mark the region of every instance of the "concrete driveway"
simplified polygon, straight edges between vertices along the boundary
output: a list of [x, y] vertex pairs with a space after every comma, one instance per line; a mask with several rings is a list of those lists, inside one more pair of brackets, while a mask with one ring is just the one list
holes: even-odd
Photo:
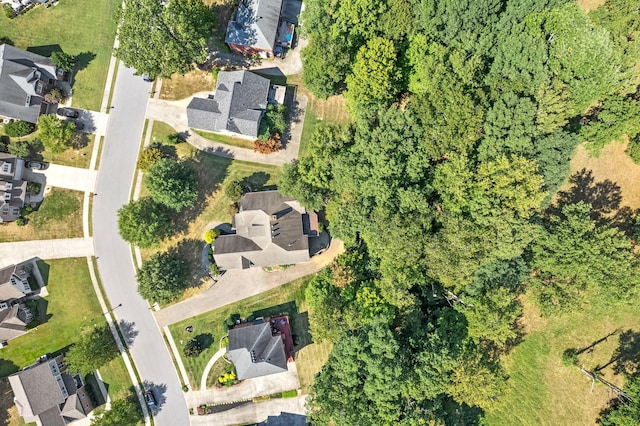
[[305, 408], [306, 395], [302, 395], [295, 398], [290, 398], [276, 399], [258, 403], [249, 403], [234, 409], [215, 414], [203, 416], [190, 416], [190, 422], [191, 426], [200, 425], [214, 425], [221, 426], [256, 423], [269, 419], [269, 424], [293, 426], [306, 425]]
[[50, 164], [48, 168], [44, 170], [33, 171], [27, 169], [25, 172], [25, 179], [31, 181], [42, 182], [42, 174], [45, 178], [45, 185], [50, 186], [76, 190], [84, 192], [94, 192], [97, 174], [98, 171], [74, 167]]
[[72, 239], [63, 239], [32, 241], [28, 241], [5, 243], [0, 243], [0, 268], [19, 263], [31, 258], [49, 259], [70, 258], [93, 256], [94, 252], [93, 242], [93, 238], [74, 238]]

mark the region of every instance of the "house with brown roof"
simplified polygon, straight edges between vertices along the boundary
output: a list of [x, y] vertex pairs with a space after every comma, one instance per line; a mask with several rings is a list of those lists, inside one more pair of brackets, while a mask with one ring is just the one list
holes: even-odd
[[214, 243], [213, 258], [220, 269], [244, 269], [254, 266], [262, 267], [302, 263], [310, 261], [309, 237], [318, 236], [318, 224], [317, 215], [313, 212], [308, 212], [295, 199], [282, 195], [277, 190], [245, 193], [240, 200], [240, 211], [234, 216], [232, 227], [236, 233], [218, 237]]
[[67, 367], [64, 361], [64, 356], [60, 355], [53, 359], [45, 359], [9, 377], [9, 381], [14, 393], [14, 401], [20, 414], [27, 423], [33, 422], [45, 426], [64, 426], [76, 420], [86, 418], [87, 414], [94, 409], [80, 374], [72, 375], [67, 371]]
[[9, 154], [0, 153], [0, 223], [14, 221], [20, 217], [20, 210], [24, 207], [27, 196], [27, 181], [23, 179], [23, 173], [25, 169], [24, 160]]

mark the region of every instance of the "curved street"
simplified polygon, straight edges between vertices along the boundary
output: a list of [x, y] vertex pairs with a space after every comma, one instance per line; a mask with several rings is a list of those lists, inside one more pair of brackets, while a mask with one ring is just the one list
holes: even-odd
[[124, 337], [129, 343], [130, 352], [145, 388], [152, 388], [158, 401], [158, 409], [153, 412], [155, 424], [171, 426], [189, 424], [189, 417], [182, 389], [171, 358], [163, 338], [146, 301], [139, 296], [130, 246], [120, 238], [117, 227], [117, 212], [120, 207], [128, 203], [141, 139], [151, 84], [134, 75], [133, 70], [120, 65], [113, 94], [111, 111], [104, 141], [95, 192], [93, 211], [93, 236], [98, 266], [104, 290], [111, 305], [116, 307], [113, 312], [118, 322], [126, 322], [128, 326], [123, 328]]

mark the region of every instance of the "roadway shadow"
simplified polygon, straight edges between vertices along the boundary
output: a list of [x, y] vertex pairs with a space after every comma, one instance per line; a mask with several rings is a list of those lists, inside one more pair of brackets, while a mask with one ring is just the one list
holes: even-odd
[[133, 344], [139, 332], [135, 327], [135, 322], [129, 322], [123, 319], [121, 319], [118, 324], [122, 336], [127, 347], [131, 347]]
[[572, 186], [567, 190], [558, 192], [556, 202], [547, 209], [548, 213], [560, 216], [564, 206], [582, 201], [591, 205], [590, 217], [600, 226], [607, 226], [616, 227], [628, 235], [632, 235], [636, 216], [640, 213], [640, 209], [632, 209], [626, 206], [621, 206], [623, 195], [619, 185], [608, 179], [596, 182], [592, 171], [584, 168], [569, 177], [569, 181]]

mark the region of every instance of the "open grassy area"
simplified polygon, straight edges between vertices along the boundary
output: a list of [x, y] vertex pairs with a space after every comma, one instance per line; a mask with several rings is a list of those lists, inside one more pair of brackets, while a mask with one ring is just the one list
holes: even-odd
[[163, 122], [155, 121], [153, 123], [153, 127], [151, 131], [151, 140], [150, 138], [151, 143], [158, 142], [166, 142], [167, 138], [169, 135], [177, 133], [177, 130], [171, 126]]
[[120, 6], [120, 2], [111, 0], [60, 0], [56, 6], [46, 9], [41, 5], [11, 20], [0, 14], [0, 37], [8, 37], [15, 46], [48, 56], [54, 51], [61, 50], [72, 55], [78, 55], [78, 71], [75, 77], [72, 106], [94, 110], [99, 110], [105, 83], [115, 35], [116, 25], [114, 15]]
[[56, 188], [52, 188], [45, 197], [38, 210], [29, 214], [27, 218], [27, 225], [20, 227], [14, 222], [0, 224], [0, 242], [39, 240], [82, 237], [83, 233], [82, 226], [82, 205], [83, 193], [78, 191]]
[[[635, 306], [621, 305], [614, 309], [594, 304], [580, 312], [546, 318], [541, 318], [531, 301], [525, 297], [522, 323], [527, 333], [523, 340], [504, 360], [503, 364], [509, 377], [504, 395], [495, 409], [487, 412], [487, 425], [579, 425], [594, 424], [600, 413], [612, 397], [605, 386], [596, 384], [591, 392], [591, 380], [575, 367], [563, 366], [562, 355], [565, 350], [571, 348], [584, 348], [618, 330], [617, 334], [611, 336], [579, 356], [579, 363], [589, 370], [599, 365], [603, 366], [610, 361], [619, 347], [623, 331], [631, 330], [637, 341], [640, 330], [640, 317]], [[623, 376], [614, 374], [615, 362], [601, 370], [602, 377], [619, 386], [623, 386]], [[638, 347], [632, 355], [637, 359]]]
[[[142, 250], [143, 259], [148, 259], [154, 252], [163, 251], [171, 247], [178, 247], [179, 254], [190, 264], [191, 276], [191, 283], [196, 287], [204, 277], [201, 266], [202, 235], [212, 221], [223, 222], [230, 222], [231, 216], [229, 209], [231, 202], [224, 194], [223, 188], [229, 182], [235, 180], [247, 182], [254, 190], [274, 185], [280, 172], [280, 167], [232, 160], [203, 152], [185, 143], [176, 145], [176, 155], [197, 171], [200, 191], [195, 207], [186, 210], [174, 216], [177, 231], [174, 236], [163, 241], [159, 246], [152, 249]], [[185, 297], [194, 294], [187, 292]], [[143, 185], [142, 194], [146, 193]]]
[[254, 146], [254, 140], [229, 136], [216, 133], [193, 129], [192, 131], [205, 138], [214, 142], [220, 143], [241, 148], [249, 149], [253, 150]]
[[129, 389], [132, 385], [130, 378], [123, 360], [121, 356], [119, 356], [106, 365], [100, 369], [100, 373], [110, 396], [112, 400], [125, 396], [129, 393]]
[[47, 321], [33, 329], [25, 335], [10, 341], [7, 347], [2, 349], [2, 360], [0, 364], [0, 377], [5, 377], [36, 361], [38, 357], [44, 354], [58, 352], [68, 347], [78, 339], [81, 330], [85, 327], [106, 322], [92, 287], [86, 260], [82, 258], [38, 261], [39, 268], [47, 285], [49, 295], [45, 297]]
[[[308, 308], [305, 298], [305, 289], [311, 277], [305, 277], [274, 289], [172, 325], [169, 328], [181, 354], [186, 343], [195, 336], [202, 334], [207, 334], [213, 337], [214, 343], [195, 358], [182, 358], [193, 386], [198, 387], [205, 367], [210, 358], [219, 349], [219, 341], [226, 333], [224, 329], [224, 322], [231, 314], [238, 314], [243, 318], [252, 314], [256, 316], [274, 316], [284, 312], [289, 314], [293, 334], [297, 336], [299, 346], [303, 348], [298, 352], [297, 363], [297, 369], [304, 386], [309, 386], [311, 378], [317, 373], [324, 361], [321, 357], [312, 357], [329, 351], [328, 347], [324, 344], [313, 343], [308, 331]], [[212, 382], [217, 378], [218, 372], [212, 372], [208, 381]], [[187, 333], [184, 328], [190, 324], [194, 328], [193, 333]]]
[[183, 75], [179, 74], [172, 75], [170, 79], [163, 79], [160, 94], [160, 99], [167, 100], [178, 100], [186, 98], [196, 93], [204, 91], [214, 91], [216, 80], [211, 72], [201, 71], [203, 70], [195, 69]]
[[298, 93], [305, 95], [308, 99], [307, 105], [301, 138], [299, 156], [302, 157], [307, 151], [307, 144], [317, 125], [324, 122], [329, 123], [343, 124], [352, 121], [346, 109], [346, 101], [343, 95], [332, 96], [325, 100], [317, 98], [303, 85], [301, 74], [286, 77], [286, 84], [296, 86]]

